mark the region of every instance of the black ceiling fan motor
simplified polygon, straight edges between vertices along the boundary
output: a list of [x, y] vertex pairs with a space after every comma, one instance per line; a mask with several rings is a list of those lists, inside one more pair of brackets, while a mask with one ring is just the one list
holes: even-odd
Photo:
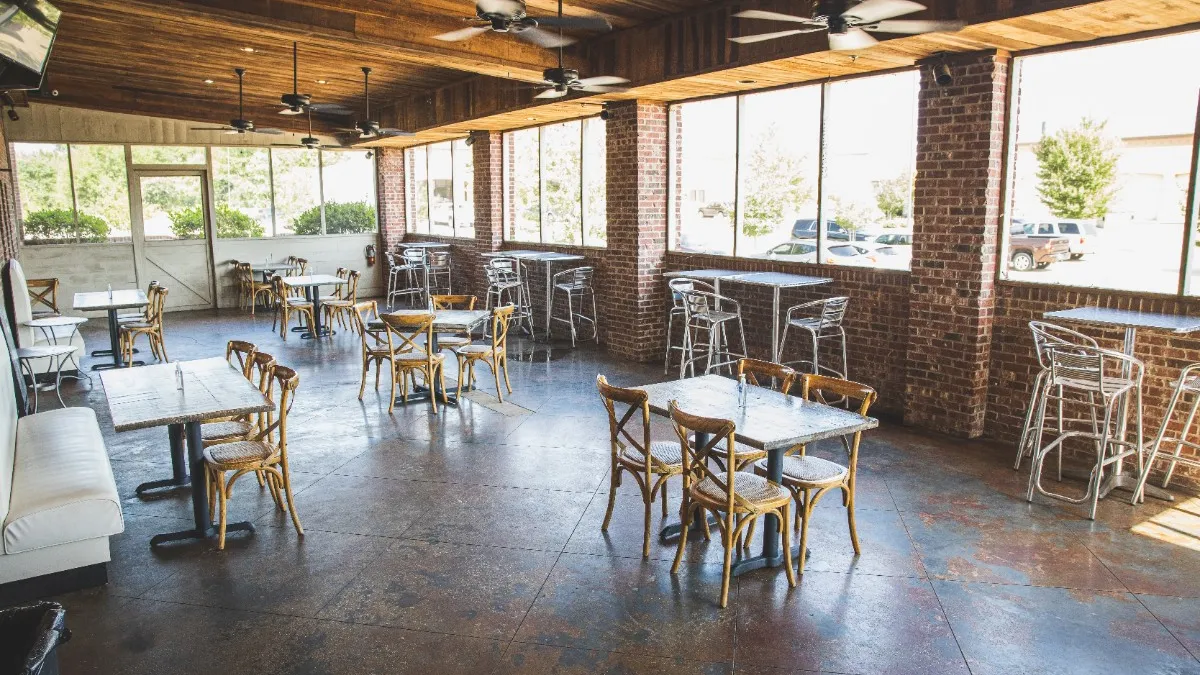
[[560, 67], [547, 69], [543, 73], [544, 81], [559, 84], [566, 84], [575, 81], [579, 79], [579, 74], [577, 70]]

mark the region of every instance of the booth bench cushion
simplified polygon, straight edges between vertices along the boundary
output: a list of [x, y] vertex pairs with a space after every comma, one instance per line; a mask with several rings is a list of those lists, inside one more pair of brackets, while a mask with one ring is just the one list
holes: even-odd
[[119, 497], [94, 411], [88, 408], [64, 408], [18, 419], [9, 511], [3, 523], [3, 548], [5, 554], [16, 554], [41, 548], [117, 534], [124, 530]]

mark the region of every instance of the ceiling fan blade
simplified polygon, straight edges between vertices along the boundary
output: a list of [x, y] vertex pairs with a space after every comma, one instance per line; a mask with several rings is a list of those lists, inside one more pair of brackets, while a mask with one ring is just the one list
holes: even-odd
[[759, 10], [746, 10], [733, 14], [734, 17], [741, 18], [761, 19], [792, 22], [824, 27], [823, 23], [815, 21], [810, 17], [802, 17], [774, 12]]
[[479, 12], [486, 14], [498, 14], [506, 16], [513, 16], [525, 9], [524, 3], [519, 0], [477, 0], [476, 7]]
[[822, 28], [803, 30], [797, 29], [754, 35], [728, 38], [731, 41], [740, 44], [749, 44], [801, 34], [825, 30]]
[[227, 131], [233, 129], [230, 127], [223, 127], [212, 127], [194, 128], [190, 128], [189, 131]]
[[285, 108], [280, 110], [278, 114], [285, 115], [298, 115], [303, 113], [303, 109]]
[[585, 86], [600, 86], [624, 84], [629, 83], [628, 79], [616, 76], [596, 76], [578, 80], [579, 83]]
[[281, 135], [285, 133], [283, 130], [275, 128], [255, 128], [251, 130], [256, 133], [262, 134], [273, 135]]
[[226, 135], [230, 135], [241, 134], [245, 133], [245, 130], [231, 128], [222, 132]]
[[490, 27], [478, 26], [473, 26], [433, 36], [433, 38], [441, 41], [452, 42], [463, 41], [478, 36], [491, 30]]
[[513, 34], [518, 38], [544, 48], [551, 49], [575, 43], [575, 39], [565, 36], [560, 36], [534, 27], [514, 32]]
[[896, 34], [918, 34], [943, 31], [950, 32], [961, 30], [966, 24], [961, 21], [906, 20], [885, 20], [862, 28], [869, 31]]
[[538, 94], [533, 98], [538, 99], [549, 99], [565, 97], [569, 91], [560, 91], [554, 88], [550, 88]]
[[352, 110], [342, 105], [334, 103], [313, 103], [308, 106], [308, 109], [314, 112], [324, 114], [346, 115], [351, 114]]
[[861, 29], [857, 28], [851, 28], [843, 34], [829, 33], [829, 41], [831, 49], [835, 51], [851, 51], [868, 48], [878, 43], [876, 39]]
[[597, 85], [586, 85], [584, 86], [574, 88], [580, 91], [584, 91], [594, 93], [623, 93], [629, 91], [629, 87]]
[[597, 31], [607, 31], [612, 29], [611, 25], [606, 19], [599, 17], [537, 17], [533, 19], [541, 26], [560, 27], [570, 29]]
[[413, 132], [392, 128], [384, 128], [379, 130], [379, 135], [389, 137], [409, 137], [417, 135]]
[[925, 6], [910, 0], [866, 0], [842, 13], [842, 17], [860, 24], [874, 23], [882, 20], [889, 19], [924, 10]]

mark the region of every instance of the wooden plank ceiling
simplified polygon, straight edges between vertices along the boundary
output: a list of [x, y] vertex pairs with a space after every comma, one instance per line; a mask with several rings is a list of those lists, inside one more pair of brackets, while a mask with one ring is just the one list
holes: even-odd
[[[64, 13], [43, 93], [57, 89], [55, 104], [224, 124], [236, 115], [237, 83], [232, 68], [246, 67], [246, 115], [259, 126], [303, 130], [303, 118], [279, 115], [279, 96], [292, 90], [291, 41], [300, 42], [300, 90], [319, 100], [362, 110], [361, 66], [372, 66], [372, 116], [385, 124], [418, 131], [417, 137], [376, 140], [372, 145], [402, 146], [461, 136], [473, 129], [500, 130], [591, 114], [614, 95], [574, 98], [535, 106], [528, 83], [540, 80], [542, 70], [557, 64], [557, 54], [504, 35], [486, 34], [464, 42], [444, 43], [432, 36], [461, 27], [474, 10], [473, 0], [54, 0]], [[567, 64], [587, 75], [616, 74], [633, 80], [632, 97], [669, 101], [907, 66], [938, 52], [989, 49], [1022, 50], [1200, 22], [1200, 0], [1105, 0], [1098, 2], [1059, 0], [922, 0], [930, 9], [911, 18], [960, 18], [971, 24], [959, 33], [895, 38], [856, 54], [830, 52], [821, 34], [799, 36], [750, 46], [736, 46], [725, 38], [765, 27], [762, 23], [742, 25], [732, 14], [748, 7], [808, 15], [809, 0], [566, 0], [566, 15], [604, 16], [617, 30], [587, 39], [566, 51]], [[315, 130], [327, 132], [361, 118], [359, 112], [351, 118], [314, 117]], [[526, 0], [530, 15], [554, 14], [558, 0]]]

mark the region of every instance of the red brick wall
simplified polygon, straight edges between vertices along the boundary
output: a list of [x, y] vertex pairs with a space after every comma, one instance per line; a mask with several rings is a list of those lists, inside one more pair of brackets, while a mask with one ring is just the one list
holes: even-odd
[[914, 244], [909, 303], [909, 331], [905, 423], [968, 437], [980, 436], [984, 430], [994, 297], [996, 246], [1000, 216], [1008, 57], [986, 52], [951, 57], [954, 83], [941, 88], [932, 81], [932, 73], [925, 68], [919, 98], [914, 206]]
[[377, 196], [381, 237], [385, 250], [394, 250], [399, 243], [404, 240], [407, 219], [405, 177], [405, 154], [403, 149], [393, 149], [381, 148], [376, 150], [377, 184]]

